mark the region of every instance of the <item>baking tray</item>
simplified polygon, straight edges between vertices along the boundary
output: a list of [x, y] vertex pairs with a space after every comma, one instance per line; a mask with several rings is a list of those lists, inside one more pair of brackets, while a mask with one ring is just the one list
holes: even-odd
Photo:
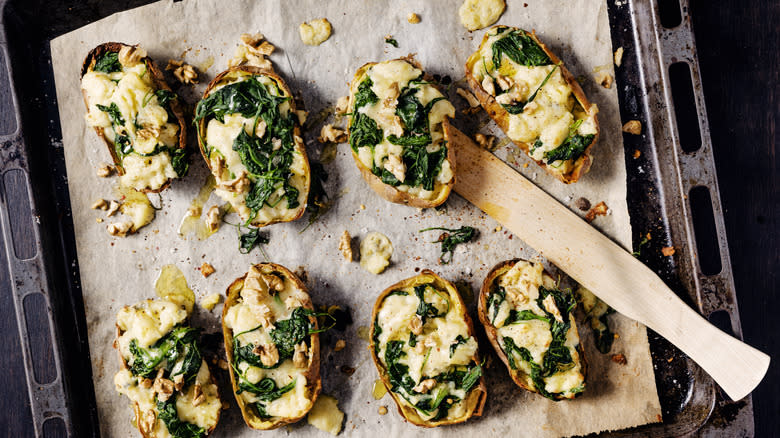
[[[49, 40], [113, 13], [151, 2], [142, 0], [88, 1], [0, 0], [0, 223], [11, 279], [14, 302], [36, 436], [95, 436], [99, 434], [84, 313], [50, 53]], [[716, 315], [722, 329], [742, 337], [698, 65], [687, 0], [607, 0], [614, 48], [624, 47], [623, 65], [615, 71], [623, 122], [638, 119], [644, 124], [642, 136], [624, 136], [628, 182], [628, 203], [635, 249], [649, 231], [653, 238], [642, 247], [639, 258], [654, 270], [677, 294], [706, 317]], [[696, 364], [654, 332], [648, 331], [664, 422], [606, 434], [610, 436], [754, 436], [752, 400], [730, 401]], [[693, 188], [708, 188], [715, 233], [714, 241], [696, 240], [693, 208], [688, 196]], [[688, 65], [692, 91], [691, 113], [676, 115], [669, 67], [680, 62]], [[677, 120], [691, 120], [697, 124], [702, 147], [683, 149]], [[714, 275], [703, 274], [696, 248], [719, 249], [720, 271]], [[677, 248], [674, 257], [663, 257], [659, 249], [669, 246]], [[679, 17], [679, 23], [670, 27], [661, 17]], [[634, 159], [635, 149], [642, 153]]]

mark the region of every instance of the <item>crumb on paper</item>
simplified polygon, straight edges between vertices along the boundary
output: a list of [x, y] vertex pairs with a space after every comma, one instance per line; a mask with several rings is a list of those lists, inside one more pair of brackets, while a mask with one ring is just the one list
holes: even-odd
[[341, 351], [342, 350], [346, 347], [346, 343], [344, 339], [338, 339], [334, 347], [334, 351], [337, 352]]
[[178, 60], [170, 59], [166, 67], [166, 70], [173, 71], [173, 74], [176, 79], [183, 84], [197, 84], [199, 81], [199, 76], [197, 70], [193, 66], [183, 62], [184, 61]]
[[622, 365], [626, 365], [627, 364], [627, 360], [624, 354], [613, 354], [611, 357], [612, 362]]
[[480, 105], [479, 100], [469, 91], [462, 88], [457, 88], [456, 91], [457, 94], [466, 100], [471, 108], [479, 107]]
[[378, 414], [381, 415], [386, 415], [388, 412], [388, 410], [386, 406], [380, 406], [378, 409]]
[[610, 89], [612, 86], [614, 79], [610, 73], [606, 71], [598, 71], [594, 76], [595, 81], [600, 84], [603, 88]]
[[606, 204], [602, 201], [597, 204], [588, 211], [585, 217], [586, 221], [590, 223], [594, 220], [596, 216], [602, 216], [607, 215], [609, 209]]
[[132, 227], [133, 223], [128, 221], [123, 222], [113, 223], [107, 226], [107, 231], [111, 236], [120, 237], [126, 237], [129, 232], [130, 234]]
[[668, 247], [663, 247], [661, 253], [665, 256], [671, 256], [675, 254], [675, 248], [672, 246]]
[[335, 127], [331, 124], [325, 124], [321, 129], [318, 141], [323, 144], [330, 143], [343, 143], [347, 141], [347, 135], [345, 131], [341, 129]]
[[393, 247], [388, 237], [378, 232], [372, 232], [367, 234], [360, 244], [360, 266], [367, 271], [377, 275], [382, 273], [390, 263], [390, 259], [393, 253]]
[[108, 204], [106, 200], [101, 198], [93, 202], [93, 203], [90, 208], [93, 209], [107, 210], [108, 208]]
[[620, 67], [622, 63], [623, 54], [624, 54], [624, 47], [620, 47], [614, 51], [614, 62], [615, 66]]
[[337, 99], [337, 100], [335, 108], [335, 114], [338, 115], [344, 115], [346, 114], [348, 110], [349, 100], [349, 96], [342, 96]]
[[348, 262], [353, 262], [353, 253], [351, 245], [351, 236], [346, 229], [341, 236], [340, 239], [338, 248], [341, 252], [344, 258]]
[[96, 222], [98, 223], [102, 223], [104, 221], [103, 218], [98, 218], [100, 217], [96, 218]]
[[502, 229], [502, 226], [498, 225], [500, 226], [497, 226], [494, 230], [494, 232], [498, 232], [502, 231], [503, 227]]
[[361, 210], [365, 210], [366, 208], [367, 207], [363, 204], [361, 204], [360, 207]]
[[214, 233], [219, 229], [221, 221], [221, 214], [220, 210], [218, 206], [214, 205], [207, 211], [206, 216], [205, 222], [207, 227], [210, 232]]
[[477, 133], [475, 136], [475, 141], [481, 148], [492, 152], [497, 148], [495, 143], [496, 137], [491, 135], [485, 135], [481, 133]]
[[408, 14], [407, 19], [408, 23], [412, 24], [416, 24], [420, 23], [421, 20], [418, 14], [412, 12]]
[[211, 264], [207, 262], [203, 262], [200, 268], [202, 274], [205, 279], [215, 272], [215, 269]]
[[470, 31], [481, 29], [489, 26], [495, 23], [504, 12], [506, 5], [505, 0], [464, 0], [458, 11], [461, 24]]
[[344, 418], [344, 413], [338, 409], [338, 400], [329, 395], [321, 394], [317, 399], [314, 405], [308, 413], [307, 423], [322, 431], [327, 432], [335, 436], [341, 431]]
[[640, 157], [641, 155], [641, 151], [637, 149], [635, 149], [632, 155], [633, 158], [636, 159]]
[[325, 18], [321, 18], [302, 23], [299, 27], [299, 34], [302, 41], [305, 44], [313, 46], [318, 46], [331, 37], [332, 29], [331, 23]]
[[623, 125], [622, 130], [624, 132], [635, 135], [640, 135], [642, 127], [641, 122], [637, 120], [630, 120]]
[[112, 175], [114, 170], [114, 166], [111, 165], [106, 163], [101, 163], [101, 165], [97, 168], [96, 172], [97, 176], [102, 178], [106, 178]]
[[218, 292], [207, 296], [202, 299], [200, 303], [201, 307], [210, 312], [221, 300], [221, 296]]

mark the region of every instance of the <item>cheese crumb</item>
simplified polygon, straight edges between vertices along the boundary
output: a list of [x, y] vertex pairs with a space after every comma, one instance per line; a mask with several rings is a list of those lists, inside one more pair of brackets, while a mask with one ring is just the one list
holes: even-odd
[[317, 46], [323, 43], [331, 36], [332, 28], [331, 23], [326, 18], [322, 18], [302, 23], [299, 27], [299, 31], [300, 37], [303, 43], [308, 45]]
[[620, 67], [622, 63], [623, 53], [624, 55], [624, 49], [623, 47], [619, 47], [614, 53], [614, 64], [618, 67]]
[[377, 232], [370, 232], [363, 240], [360, 245], [360, 264], [362, 268], [374, 274], [381, 274], [389, 264], [393, 251], [393, 247], [387, 236]]
[[204, 262], [201, 266], [201, 273], [205, 279], [215, 272], [215, 268], [210, 264], [206, 262]]
[[622, 128], [622, 131], [628, 133], [635, 135], [640, 135], [642, 127], [641, 122], [637, 120], [632, 120], [625, 123]]
[[420, 23], [421, 20], [419, 16], [415, 13], [409, 13], [407, 17], [407, 21], [411, 24], [415, 24]]
[[505, 10], [506, 4], [504, 0], [465, 0], [459, 9], [460, 23], [470, 31], [481, 29], [489, 26], [496, 22]]
[[327, 395], [321, 394], [317, 399], [314, 405], [309, 412], [307, 420], [309, 424], [320, 430], [330, 433], [335, 436], [339, 434], [342, 428], [342, 424], [344, 419], [344, 413], [338, 409], [338, 400], [333, 397]]

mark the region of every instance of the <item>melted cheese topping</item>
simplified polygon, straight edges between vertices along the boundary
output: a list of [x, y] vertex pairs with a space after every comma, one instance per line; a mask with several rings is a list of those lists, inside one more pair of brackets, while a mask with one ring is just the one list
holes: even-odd
[[[243, 346], [248, 344], [261, 345], [274, 344], [269, 334], [274, 325], [262, 327], [263, 321], [260, 315], [264, 314], [264, 305], [269, 309], [273, 321], [289, 320], [294, 309], [309, 301], [308, 295], [289, 279], [284, 277], [283, 290], [276, 292], [276, 299], [268, 293], [268, 286], [260, 279], [261, 292], [244, 287], [240, 293], [241, 300], [229, 308], [224, 318], [224, 325], [230, 329], [232, 334], [247, 332], [239, 335], [237, 339]], [[265, 369], [253, 366], [244, 361], [235, 365], [253, 385], [266, 377], [273, 379], [279, 389], [295, 380], [295, 387], [274, 401], [264, 402], [266, 412], [272, 417], [296, 418], [305, 414], [312, 406], [312, 394], [307, 385], [306, 375], [308, 368], [297, 368], [289, 357], [274, 369]], [[238, 395], [248, 404], [260, 401], [256, 395], [247, 390]], [[258, 330], [251, 330], [259, 326]]]
[[[255, 128], [255, 119], [248, 119], [237, 113], [224, 115], [224, 123], [212, 118], [207, 122], [205, 141], [208, 146], [212, 172], [216, 179], [217, 184], [216, 193], [231, 205], [243, 221], [249, 221], [252, 212], [246, 205], [247, 190], [240, 193], [226, 189], [225, 184], [242, 174], [248, 173], [246, 168], [242, 163], [238, 152], [233, 150], [232, 146], [241, 129], [245, 130], [247, 134], [261, 136], [265, 133], [265, 129]], [[304, 147], [302, 141], [298, 136], [294, 136], [295, 147], [293, 151], [293, 159], [290, 167], [291, 175], [289, 179], [291, 185], [299, 191], [298, 198], [299, 206], [290, 210], [286, 201], [280, 202], [273, 207], [265, 204], [257, 213], [251, 224], [261, 226], [274, 221], [292, 220], [306, 204], [308, 193], [306, 189], [307, 171], [306, 159], [300, 151]], [[255, 76], [258, 81], [267, 86], [270, 93], [275, 96], [284, 95], [281, 86], [268, 76]], [[244, 72], [236, 72], [237, 77], [228, 78], [218, 85], [211, 94], [228, 85], [245, 80], [254, 75]], [[280, 114], [286, 118], [290, 113], [290, 104], [287, 100], [279, 105]], [[284, 188], [279, 186], [269, 199], [276, 199], [285, 193]], [[264, 122], [259, 122], [258, 127], [264, 127]], [[217, 165], [222, 159], [224, 164]]]
[[[415, 384], [448, 371], [454, 366], [468, 366], [477, 352], [478, 346], [475, 338], [471, 336], [456, 299], [452, 298], [446, 290], [435, 289], [431, 283], [424, 294], [425, 301], [438, 309], [439, 313], [449, 308], [445, 316], [425, 319], [421, 334], [416, 335], [416, 347], [410, 347], [409, 342], [411, 330], [410, 326], [412, 318], [417, 318], [416, 314], [420, 301], [416, 295], [413, 287], [399, 289], [408, 295], [392, 294], [383, 299], [375, 323], [382, 329], [377, 341], [378, 349], [377, 354], [382, 364], [386, 367], [385, 354], [389, 341], [401, 341], [405, 343], [402, 349], [406, 355], [397, 362], [409, 366], [409, 375]], [[447, 419], [461, 419], [466, 413], [467, 404], [463, 402], [468, 394], [461, 388], [457, 389], [452, 381], [438, 383], [425, 394], [404, 394], [400, 397], [401, 403], [414, 409], [414, 404], [442, 390], [461, 399], [448, 410]], [[450, 357], [450, 347], [457, 342], [458, 335], [467, 340], [458, 346]], [[436, 414], [429, 415], [417, 409], [418, 414], [425, 419], [431, 419]]]
[[393, 251], [393, 247], [388, 237], [378, 232], [371, 232], [361, 241], [360, 248], [360, 264], [362, 268], [374, 274], [381, 274], [389, 264]]
[[[506, 297], [496, 311], [491, 306], [487, 315], [497, 329], [497, 336], [502, 349], [507, 353], [503, 338], [511, 338], [517, 347], [525, 347], [531, 354], [533, 361], [537, 364], [542, 364], [545, 355], [553, 339], [551, 331], [550, 323], [536, 319], [518, 321], [507, 325], [503, 325], [511, 310], [521, 311], [528, 310], [540, 316], [546, 315], [537, 302], [540, 285], [550, 290], [556, 287], [555, 281], [545, 273], [541, 263], [518, 261], [510, 270], [498, 276], [495, 282], [506, 290]], [[584, 383], [580, 358], [577, 349], [579, 342], [574, 316], [570, 312], [569, 317], [570, 326], [564, 345], [568, 347], [574, 364], [572, 368], [544, 378], [546, 391], [555, 394], [564, 394], [581, 387]], [[515, 363], [525, 376], [529, 388], [535, 388], [531, 375], [531, 366], [525, 361], [516, 359]], [[551, 313], [561, 315], [556, 307]]]
[[[368, 76], [373, 82], [371, 89], [379, 99], [376, 103], [366, 105], [358, 109], [358, 112], [365, 114], [375, 121], [384, 134], [382, 141], [373, 148], [366, 146], [358, 148], [358, 158], [369, 170], [374, 167], [387, 168], [390, 156], [395, 156], [401, 163], [404, 146], [389, 143], [388, 136], [393, 134], [400, 137], [404, 134], [400, 120], [395, 113], [399, 93], [407, 87], [411, 81], [423, 75], [421, 70], [402, 60], [391, 60], [372, 65], [361, 78], [354, 82], [356, 88]], [[455, 114], [454, 106], [444, 98], [436, 102], [432, 107], [428, 115], [429, 130], [432, 141], [426, 148], [429, 153], [437, 152], [445, 144], [442, 124], [446, 117], [453, 118]], [[440, 170], [435, 179], [434, 190], [426, 190], [421, 186], [412, 187], [404, 183], [395, 188], [422, 199], [432, 199], [442, 186], [450, 182], [454, 175], [449, 160], [445, 159]], [[414, 85], [419, 89], [414, 94], [424, 107], [433, 99], [445, 97], [434, 86], [425, 83]], [[397, 173], [404, 174], [405, 167]], [[354, 88], [353, 94], [358, 90]], [[392, 166], [389, 170], [393, 173]]]
[[506, 5], [504, 0], [465, 0], [458, 11], [461, 24], [470, 31], [481, 29], [491, 25], [496, 22], [504, 11]]
[[340, 433], [345, 414], [338, 409], [338, 400], [333, 397], [326, 395], [320, 395], [308, 415], [307, 422], [318, 429], [336, 436]]
[[[85, 95], [88, 109], [86, 120], [88, 125], [101, 129], [106, 139], [113, 145], [117, 134], [126, 135], [129, 139], [134, 151], [120, 160], [125, 173], [120, 180], [122, 185], [139, 190], [146, 189], [155, 190], [160, 188], [167, 180], [178, 177], [172, 166], [168, 152], [163, 151], [147, 158], [138, 154], [152, 154], [157, 146], [178, 147], [179, 127], [176, 120], [170, 121], [166, 109], [160, 105], [156, 94], [157, 89], [150, 72], [142, 60], [129, 65], [122, 65], [122, 71], [109, 73], [90, 70], [81, 78], [81, 86]], [[125, 123], [120, 127], [112, 125], [108, 113], [100, 110], [97, 105], [109, 107], [113, 104], [118, 108]]]
[[[583, 136], [597, 133], [595, 104], [588, 114], [576, 99], [570, 86], [566, 81], [559, 68], [554, 65], [528, 67], [517, 63], [504, 54], [500, 66], [493, 66], [492, 59], [493, 54], [492, 47], [495, 42], [514, 29], [506, 28], [499, 31], [493, 31], [481, 45], [478, 51], [470, 57], [471, 74], [481, 83], [490, 76], [497, 80], [508, 78], [514, 85], [503, 94], [513, 102], [527, 102], [531, 95], [537, 90], [548, 75], [553, 71], [548, 80], [521, 114], [504, 114], [508, 119], [507, 135], [511, 140], [529, 144], [529, 154], [534, 160], [546, 162], [545, 153], [559, 147], [569, 136], [571, 127], [577, 120], [583, 120], [575, 132]], [[574, 160], [548, 162], [550, 171], [563, 174], [568, 173], [574, 168]], [[500, 86], [493, 86], [494, 90], [485, 90], [496, 98], [504, 104]], [[537, 140], [541, 142], [541, 146], [536, 147]]]
[[124, 306], [117, 315], [117, 326], [123, 334], [117, 339], [119, 350], [123, 357], [130, 357], [129, 345], [132, 339], [137, 340], [138, 346], [144, 348], [148, 348], [172, 330], [174, 326], [182, 323], [188, 316], [188, 312], [180, 305], [167, 300], [159, 299], [155, 300], [146, 300], [133, 306]]

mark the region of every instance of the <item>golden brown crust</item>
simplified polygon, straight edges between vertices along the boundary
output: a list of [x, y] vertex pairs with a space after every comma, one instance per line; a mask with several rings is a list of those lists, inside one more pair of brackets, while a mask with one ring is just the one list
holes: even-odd
[[[290, 112], [294, 115], [297, 108], [291, 91], [284, 80], [278, 75], [274, 71], [253, 66], [243, 65], [239, 65], [230, 68], [218, 74], [208, 85], [205, 91], [202, 99], [206, 99], [221, 81], [232, 74], [238, 72], [245, 72], [254, 75], [262, 75], [267, 76], [274, 80], [282, 91], [285, 96], [289, 96]], [[208, 168], [214, 174], [208, 155], [207, 145], [205, 141], [206, 135], [207, 120], [204, 118], [199, 121], [197, 127], [198, 132], [197, 137], [201, 155], [205, 161]], [[305, 147], [302, 141], [301, 142], [295, 141], [295, 150], [301, 154], [304, 162], [305, 176], [305, 193], [309, 193], [311, 181], [311, 171], [309, 162]], [[252, 224], [253, 226], [262, 227], [280, 222], [288, 222], [297, 220], [303, 215], [306, 209], [306, 201], [299, 206], [299, 207], [296, 215], [288, 219], [276, 219], [266, 223]], [[300, 128], [296, 122], [293, 132], [295, 137], [302, 138]]]
[[[141, 421], [142, 415], [139, 404], [136, 402], [132, 404], [135, 417], [135, 425], [141, 434], [143, 438], [154, 438], [154, 435], [149, 431], [144, 428]], [[117, 351], [120, 363], [120, 370], [129, 369], [126, 361], [119, 350], [118, 343], [118, 339], [123, 333], [116, 323], [116, 337], [112, 345]], [[220, 401], [219, 386], [218, 386], [211, 368], [208, 364], [208, 362], [204, 360], [204, 362], [209, 370], [210, 379], [210, 383], [214, 385], [217, 391], [216, 396]], [[215, 424], [205, 432], [208, 436], [216, 427], [218, 425], [221, 414], [221, 408], [217, 413]]]
[[[461, 423], [474, 416], [481, 416], [486, 400], [487, 393], [484, 375], [480, 377], [479, 383], [468, 393], [467, 400], [469, 406], [466, 410], [467, 414], [460, 418], [453, 420], [445, 420], [429, 421], [422, 418], [413, 407], [410, 407], [403, 403], [399, 395], [391, 391], [392, 385], [389, 379], [389, 374], [377, 355], [375, 343], [372, 335], [370, 342], [369, 349], [382, 381], [388, 392], [396, 403], [399, 413], [408, 421], [418, 426], [431, 427]], [[375, 303], [372, 311], [370, 333], [374, 333], [377, 317], [385, 298], [391, 293], [396, 290], [421, 284], [433, 283], [438, 290], [446, 290], [451, 298], [456, 298], [453, 302], [457, 303], [458, 308], [467, 326], [469, 336], [474, 337], [473, 323], [467, 312], [466, 307], [456, 287], [430, 270], [426, 269], [417, 275], [401, 281], [387, 288], [380, 294]], [[472, 359], [476, 364], [481, 363], [477, 349]]]
[[[482, 87], [480, 82], [473, 76], [472, 71], [475, 64], [481, 57], [475, 56], [487, 41], [495, 28], [507, 26], [495, 26], [485, 33], [483, 40], [478, 51], [469, 58], [465, 66], [467, 81], [472, 91], [488, 114], [506, 134], [509, 129], [509, 113], [496, 101], [495, 97], [486, 92]], [[565, 174], [551, 171], [542, 160], [533, 160], [549, 173], [565, 183], [574, 183], [589, 170], [592, 163], [591, 149], [595, 145], [599, 138], [600, 129], [596, 115], [593, 115], [596, 128], [596, 133], [594, 139], [587, 147], [583, 153], [576, 161], [571, 171]], [[543, 50], [554, 63], [558, 65], [565, 80], [570, 87], [576, 99], [588, 114], [591, 110], [591, 103], [585, 95], [579, 83], [562, 62], [549, 48], [536, 37], [535, 32], [527, 33]], [[530, 147], [527, 143], [511, 140], [514, 144], [530, 156]]]
[[[307, 386], [311, 395], [310, 405], [302, 415], [288, 418], [274, 417], [269, 421], [263, 420], [248, 409], [243, 398], [236, 394], [238, 388], [234, 372], [229, 370], [234, 395], [246, 424], [253, 429], [264, 430], [275, 429], [288, 424], [294, 423], [302, 419], [313, 406], [321, 390], [319, 340], [319, 334], [313, 332], [310, 336], [309, 357], [309, 365], [304, 375], [307, 381]], [[225, 323], [225, 318], [229, 309], [238, 302], [246, 273], [232, 282], [227, 291], [222, 316], [222, 327], [227, 361], [232, 367], [233, 359], [233, 332]], [[274, 263], [261, 263], [254, 266], [262, 271], [275, 272], [281, 273], [284, 277], [293, 282], [298, 289], [306, 294], [307, 300], [302, 303], [304, 308], [314, 310], [307, 288], [297, 276], [285, 267]], [[318, 329], [316, 317], [310, 316], [310, 321], [315, 329]]]
[[[352, 155], [357, 166], [368, 186], [383, 198], [391, 202], [419, 208], [430, 208], [439, 206], [446, 201], [455, 182], [456, 172], [455, 154], [453, 149], [454, 145], [449, 140], [449, 120], [446, 116], [443, 123], [445, 141], [447, 145], [447, 160], [450, 164], [453, 176], [447, 184], [436, 183], [435, 190], [438, 192], [433, 199], [423, 199], [399, 190], [392, 186], [384, 183], [360, 160], [358, 154], [352, 149]], [[378, 63], [371, 62], [363, 65], [357, 71], [350, 86], [350, 92], [348, 108], [352, 108], [355, 93], [367, 70]], [[410, 55], [396, 59], [406, 62], [423, 71], [421, 64]], [[347, 131], [348, 136], [351, 122], [351, 117]], [[425, 74], [424, 79], [433, 80]]]
[[[138, 45], [130, 45], [114, 42], [107, 42], [96, 47], [90, 51], [83, 62], [81, 73], [81, 78], [92, 69], [98, 57], [107, 52], [118, 52], [124, 47], [138, 47]], [[187, 125], [185, 121], [184, 111], [179, 99], [172, 99], [169, 104], [171, 111], [176, 118], [179, 126], [179, 132], [178, 136], [179, 140], [178, 149], [186, 149], [187, 140], [186, 142]], [[165, 80], [163, 74], [149, 56], [142, 58], [150, 74], [157, 89], [162, 89], [168, 91], [173, 91]], [[119, 175], [124, 175], [124, 170], [120, 158], [117, 154], [114, 146], [105, 136], [100, 127], [93, 127], [95, 131], [107, 147]], [[152, 190], [147, 188], [139, 191], [149, 193], [158, 193], [167, 188], [170, 184], [172, 180], [168, 179], [160, 188]], [[86, 93], [83, 89], [82, 95], [88, 111], [89, 105]]]
[[[511, 259], [499, 263], [492, 268], [484, 281], [479, 294], [477, 308], [478, 316], [485, 330], [487, 336], [491, 344], [499, 357], [505, 365], [513, 381], [520, 387], [531, 392], [538, 393], [535, 387], [527, 385], [526, 376], [518, 370], [512, 369], [506, 354], [500, 346], [498, 339], [497, 329], [492, 323], [488, 315], [487, 301], [489, 297], [492, 285], [500, 276], [508, 271], [518, 262], [524, 260], [520, 259]], [[587, 375], [587, 364], [581, 342], [576, 348], [579, 355], [581, 367], [581, 373], [585, 379]], [[571, 399], [577, 396], [572, 394], [571, 397], [564, 397], [556, 394], [555, 400], [560, 400]], [[578, 329], [575, 323], [573, 328], [578, 337]]]

